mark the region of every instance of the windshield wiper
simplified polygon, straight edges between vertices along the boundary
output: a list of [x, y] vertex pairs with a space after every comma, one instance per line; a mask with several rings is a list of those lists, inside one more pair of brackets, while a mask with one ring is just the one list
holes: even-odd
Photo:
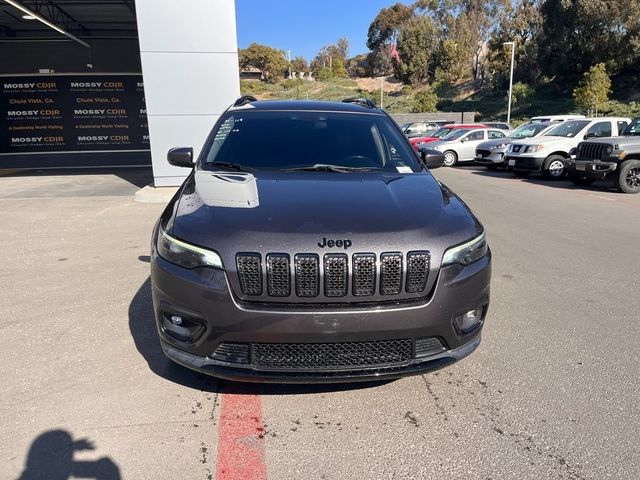
[[210, 168], [216, 169], [216, 168], [232, 170], [242, 172], [254, 171], [255, 169], [246, 166], [238, 163], [217, 161], [215, 162], [210, 162], [203, 164]]
[[370, 167], [355, 167], [341, 166], [325, 164], [316, 164], [312, 166], [294, 167], [280, 170], [283, 171], [315, 171], [334, 172], [343, 173], [363, 171], [368, 171], [379, 170], [378, 168]]

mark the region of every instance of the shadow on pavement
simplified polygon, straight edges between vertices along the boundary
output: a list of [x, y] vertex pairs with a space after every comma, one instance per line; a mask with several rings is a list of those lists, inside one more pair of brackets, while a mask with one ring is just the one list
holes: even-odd
[[319, 393], [362, 389], [376, 387], [390, 382], [393, 380], [336, 384], [312, 384], [308, 385], [244, 383], [221, 380], [190, 370], [171, 361], [162, 352], [155, 322], [151, 294], [150, 278], [147, 278], [136, 293], [129, 306], [129, 328], [137, 349], [147, 362], [151, 371], [157, 375], [168, 380], [186, 387], [204, 391], [251, 395], [277, 395]]
[[72, 478], [81, 478], [101, 480], [120, 480], [121, 476], [118, 466], [108, 457], [102, 457], [96, 460], [74, 460], [74, 452], [79, 451], [94, 450], [95, 446], [87, 439], [79, 439], [75, 441], [70, 433], [64, 430], [49, 430], [39, 435], [33, 442], [30, 447], [23, 472], [17, 480], [34, 480], [38, 479], [55, 480], [66, 480]]
[[462, 169], [470, 171], [475, 175], [498, 178], [516, 179], [528, 183], [546, 186], [552, 188], [570, 190], [583, 190], [597, 192], [605, 192], [618, 193], [616, 189], [611, 185], [611, 181], [597, 181], [590, 185], [582, 186], [578, 186], [566, 179], [558, 180], [546, 180], [536, 173], [528, 176], [518, 177], [512, 172], [504, 169], [492, 170], [487, 169], [481, 166], [474, 166], [472, 167], [462, 167]]

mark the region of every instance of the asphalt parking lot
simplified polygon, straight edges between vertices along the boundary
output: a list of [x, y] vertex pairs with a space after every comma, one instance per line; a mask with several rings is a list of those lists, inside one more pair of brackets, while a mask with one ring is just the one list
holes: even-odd
[[460, 195], [484, 223], [494, 255], [492, 303], [481, 346], [472, 356], [443, 371], [381, 384], [318, 386], [265, 386], [222, 383], [170, 364], [162, 355], [154, 329], [149, 288], [149, 240], [151, 228], [164, 205], [134, 203], [132, 194], [149, 180], [149, 171], [0, 177], [0, 219], [4, 257], [0, 267], [3, 317], [0, 323], [0, 420], [4, 440], [0, 444], [0, 479], [247, 479], [441, 478], [446, 479], [640, 479], [640, 346], [639, 338], [640, 196], [622, 195], [601, 188], [579, 189], [565, 181], [548, 183], [534, 178], [522, 180], [505, 173], [467, 167], [435, 170], [435, 175]]

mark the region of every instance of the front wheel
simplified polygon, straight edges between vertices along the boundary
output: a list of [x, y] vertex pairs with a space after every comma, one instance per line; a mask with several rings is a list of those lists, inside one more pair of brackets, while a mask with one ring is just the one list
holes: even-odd
[[621, 164], [617, 177], [617, 186], [620, 191], [624, 193], [633, 193], [635, 194], [640, 193], [640, 160], [627, 160]]
[[444, 152], [444, 166], [451, 167], [456, 165], [458, 160], [456, 153], [452, 151], [448, 151]]
[[557, 180], [563, 178], [566, 173], [565, 164], [565, 160], [563, 156], [557, 155], [551, 155], [544, 161], [542, 169], [542, 174], [544, 178], [549, 179]]

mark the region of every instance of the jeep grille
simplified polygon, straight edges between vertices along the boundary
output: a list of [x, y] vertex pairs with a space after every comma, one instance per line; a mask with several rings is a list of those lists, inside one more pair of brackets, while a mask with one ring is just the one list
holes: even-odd
[[[383, 253], [379, 257], [373, 253], [357, 253], [350, 256], [344, 253], [326, 253], [321, 260], [318, 254], [310, 253], [294, 254], [292, 263], [290, 255], [282, 253], [267, 253], [264, 272], [260, 253], [239, 253], [236, 257], [237, 271], [242, 295], [253, 297], [280, 297], [323, 298], [332, 299], [351, 296], [357, 297], [363, 301], [377, 293], [383, 296], [392, 296], [404, 293], [416, 295], [425, 294], [431, 265], [430, 251], [412, 251], [405, 254], [398, 252]], [[266, 293], [263, 294], [262, 282], [266, 282]]]

